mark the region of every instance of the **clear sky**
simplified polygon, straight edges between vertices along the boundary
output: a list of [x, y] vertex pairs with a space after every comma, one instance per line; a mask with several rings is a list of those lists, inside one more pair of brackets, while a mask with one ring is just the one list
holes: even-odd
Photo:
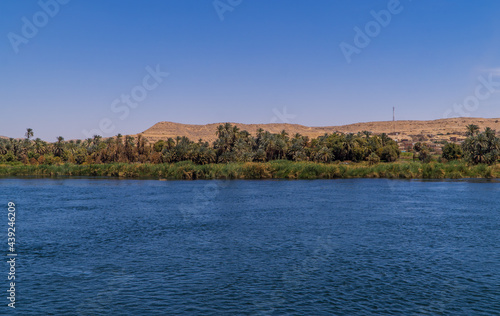
[[100, 130], [103, 136], [138, 133], [161, 121], [200, 124], [228, 121], [246, 123], [288, 122], [312, 126], [338, 125], [365, 121], [391, 120], [394, 105], [397, 119], [436, 119], [455, 116], [500, 117], [500, 1], [467, 1], [403, 0], [399, 1], [269, 0], [109, 0], [105, 1], [61, 0], [22, 1], [4, 0], [0, 2], [0, 135], [22, 138], [27, 127], [33, 128], [37, 137], [52, 141], [60, 134], [67, 139], [81, 138]]

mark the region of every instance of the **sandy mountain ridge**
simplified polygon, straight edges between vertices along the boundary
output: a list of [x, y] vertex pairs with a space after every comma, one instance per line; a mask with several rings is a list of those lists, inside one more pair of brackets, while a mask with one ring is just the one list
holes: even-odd
[[[261, 128], [272, 133], [278, 133], [284, 130], [291, 136], [297, 133], [314, 138], [325, 134], [334, 132], [349, 133], [355, 133], [365, 131], [369, 131], [376, 134], [387, 133], [393, 138], [403, 142], [444, 140], [455, 141], [459, 141], [465, 137], [465, 127], [470, 124], [477, 124], [482, 130], [487, 126], [500, 132], [500, 119], [492, 118], [450, 118], [448, 119], [443, 119], [424, 121], [413, 120], [391, 121], [385, 121], [358, 123], [339, 126], [311, 127], [295, 124], [278, 123], [262, 124], [252, 124], [230, 123], [249, 132], [253, 135], [256, 135], [258, 129]], [[177, 136], [185, 136], [194, 141], [202, 140], [211, 142], [216, 139], [216, 132], [217, 126], [225, 123], [217, 123], [202, 125], [185, 124], [170, 122], [160, 122], [141, 133], [144, 137], [153, 142], [161, 139], [174, 138]]]
[[[337, 126], [310, 127], [297, 124], [278, 123], [260, 124], [253, 124], [231, 123], [255, 136], [259, 128], [272, 133], [278, 133], [284, 130], [291, 136], [297, 133], [314, 138], [325, 134], [334, 132], [349, 133], [355, 133], [365, 131], [369, 131], [376, 134], [387, 133], [392, 138], [401, 143], [410, 143], [418, 141], [422, 141], [431, 143], [444, 140], [452, 142], [458, 142], [465, 139], [465, 127], [470, 124], [474, 124], [479, 126], [482, 131], [486, 126], [500, 132], [500, 118], [450, 118], [446, 119], [442, 119], [422, 121], [416, 120], [384, 121], [366, 122]], [[170, 137], [185, 136], [194, 141], [202, 140], [211, 142], [216, 139], [216, 128], [225, 122], [202, 125], [186, 124], [163, 121], [158, 123], [141, 133], [149, 142], [154, 142], [162, 139], [164, 140]], [[9, 139], [8, 137], [0, 136], [0, 138]]]

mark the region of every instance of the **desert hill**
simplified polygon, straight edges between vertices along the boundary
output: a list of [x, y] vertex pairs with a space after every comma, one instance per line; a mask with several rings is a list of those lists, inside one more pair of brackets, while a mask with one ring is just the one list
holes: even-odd
[[[325, 134], [334, 132], [349, 133], [355, 133], [365, 131], [370, 131], [376, 134], [384, 133], [388, 134], [402, 144], [420, 141], [432, 143], [443, 141], [457, 142], [465, 138], [465, 127], [470, 124], [476, 124], [482, 129], [489, 127], [500, 132], [500, 119], [472, 118], [450, 118], [448, 119], [442, 119], [426, 121], [409, 120], [399, 121], [384, 121], [360, 123], [338, 126], [311, 127], [295, 124], [276, 123], [266, 124], [252, 124], [230, 123], [237, 126], [242, 130], [246, 130], [254, 136], [259, 128], [273, 133], [278, 133], [284, 130], [291, 136], [297, 133], [314, 138]], [[185, 136], [196, 142], [200, 139], [211, 142], [216, 139], [216, 130], [217, 126], [224, 123], [218, 123], [203, 125], [196, 125], [167, 122], [159, 122], [141, 134], [150, 141], [156, 141], [161, 139], [174, 138], [177, 136]]]

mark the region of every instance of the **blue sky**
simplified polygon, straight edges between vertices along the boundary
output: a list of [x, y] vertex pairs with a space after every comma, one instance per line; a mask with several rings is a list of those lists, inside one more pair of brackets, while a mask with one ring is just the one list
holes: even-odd
[[[5, 0], [0, 3], [0, 135], [22, 138], [27, 127], [33, 128], [36, 136], [52, 141], [60, 134], [67, 139], [80, 138], [98, 131], [104, 136], [139, 133], [159, 121], [201, 124], [227, 121], [249, 123], [287, 122], [313, 126], [339, 125], [367, 121], [390, 120], [395, 105], [397, 119], [436, 119], [455, 116], [500, 117], [500, 1], [442, 1], [420, 0], [361, 1], [235, 0], [105, 1], [59, 0], [41, 0], [42, 6], [36, 1]], [[356, 27], [369, 41], [368, 45], [355, 46]], [[346, 57], [341, 45], [357, 50]], [[136, 98], [126, 103], [122, 97], [133, 93]], [[159, 81], [149, 74], [155, 71], [161, 72]]]

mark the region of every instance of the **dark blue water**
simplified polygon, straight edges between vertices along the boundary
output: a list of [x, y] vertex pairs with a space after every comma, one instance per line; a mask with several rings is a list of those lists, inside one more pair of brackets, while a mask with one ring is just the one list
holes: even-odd
[[[17, 203], [17, 267], [16, 312], [20, 315], [369, 315], [500, 315], [500, 183], [475, 181], [439, 182], [383, 180], [283, 181], [165, 181], [85, 179], [60, 180], [46, 179], [0, 179], [0, 200], [3, 209], [0, 224], [2, 252], [7, 253], [7, 201]], [[4, 263], [0, 271], [1, 276], [0, 293], [6, 293], [8, 265]], [[0, 297], [0, 313], [12, 314], [5, 294]]]

